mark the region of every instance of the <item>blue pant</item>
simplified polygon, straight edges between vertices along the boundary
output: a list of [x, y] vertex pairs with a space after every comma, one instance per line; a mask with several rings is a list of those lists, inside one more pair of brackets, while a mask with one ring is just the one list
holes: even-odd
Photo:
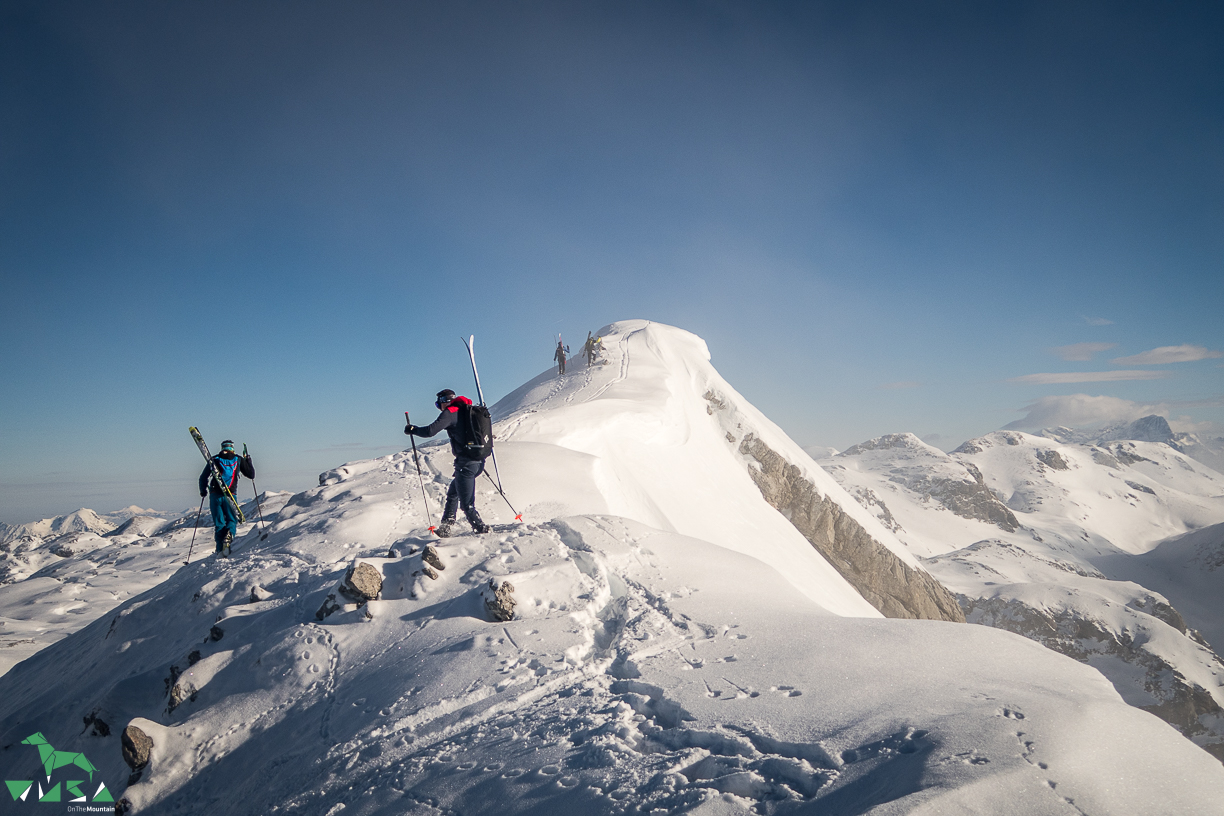
[[210, 492], [209, 499], [209, 505], [215, 527], [216, 550], [220, 553], [228, 531], [230, 539], [236, 538], [238, 520], [234, 507], [228, 498], [221, 494], [214, 494]]
[[475, 488], [476, 479], [484, 471], [484, 460], [456, 457], [454, 477], [448, 489], [443, 515], [443, 519], [455, 519], [457, 504], [466, 512], [474, 508]]

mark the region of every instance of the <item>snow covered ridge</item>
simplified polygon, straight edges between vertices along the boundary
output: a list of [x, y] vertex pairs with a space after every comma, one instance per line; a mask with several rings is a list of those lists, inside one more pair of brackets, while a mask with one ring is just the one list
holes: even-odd
[[[873, 515], [865, 511], [777, 426], [743, 398], [712, 367], [705, 342], [686, 331], [645, 321], [625, 321], [604, 328], [606, 366], [579, 370], [562, 381], [546, 372], [494, 405], [494, 419], [504, 421], [499, 439], [554, 445], [596, 457], [602, 487], [616, 485], [608, 510], [669, 530], [675, 530], [761, 558], [792, 579], [798, 589], [839, 614], [863, 614], [862, 599], [887, 616], [962, 621], [963, 617], [953, 598]], [[834, 584], [855, 594], [852, 599], [834, 601], [829, 589]], [[804, 540], [820, 555], [813, 560]], [[756, 485], [759, 497], [747, 488]]]
[[1224, 761], [1224, 664], [1211, 648], [1224, 638], [1224, 614], [1218, 600], [1224, 593], [1224, 570], [1217, 571], [1211, 553], [1222, 537], [1214, 525], [1224, 520], [1224, 476], [1183, 454], [1167, 441], [1134, 441], [1122, 437], [1141, 435], [1162, 437], [1168, 429], [1162, 420], [1113, 429], [1088, 437], [1066, 429], [1040, 436], [1002, 430], [968, 442], [949, 455], [905, 433], [866, 442], [822, 461], [827, 470], [897, 535], [957, 597], [969, 621], [1011, 630], [1102, 670], [1126, 700], [1167, 720], [1198, 744]]
[[[831, 501], [902, 563], [918, 562], [902, 543], [753, 412], [710, 378], [703, 343], [678, 330], [637, 322], [604, 329], [607, 365], [538, 378], [498, 407], [498, 454], [502, 478], [528, 523], [519, 525], [484, 482], [477, 501], [495, 532], [438, 541], [430, 535], [411, 451], [346, 465], [321, 475], [319, 487], [294, 496], [275, 514], [267, 541], [251, 531], [236, 543], [233, 559], [201, 559], [0, 676], [0, 735], [9, 779], [38, 779], [37, 756], [19, 742], [37, 730], [58, 748], [84, 752], [131, 813], [358, 814], [691, 812], [713, 814], [976, 812], [1030, 814], [1214, 814], [1224, 800], [1224, 768], [1160, 720], [1125, 703], [1099, 672], [1006, 631], [941, 621], [884, 619], [769, 501], [751, 471]], [[422, 449], [425, 490], [435, 514], [452, 470], [448, 449]], [[750, 433], [786, 464], [740, 451]], [[496, 620], [491, 602], [508, 597], [515, 602], [510, 620]]]

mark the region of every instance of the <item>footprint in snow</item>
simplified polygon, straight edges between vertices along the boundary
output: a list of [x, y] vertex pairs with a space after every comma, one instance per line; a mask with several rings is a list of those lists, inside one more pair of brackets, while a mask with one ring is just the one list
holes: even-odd
[[1021, 720], [1025, 719], [1025, 715], [1022, 713], [1014, 709], [1004, 707], [996, 710], [996, 716], [999, 716], [1010, 719]]
[[802, 696], [803, 692], [792, 686], [784, 685], [779, 686], [774, 686], [769, 689], [770, 692], [776, 693], [786, 697], [797, 697]]

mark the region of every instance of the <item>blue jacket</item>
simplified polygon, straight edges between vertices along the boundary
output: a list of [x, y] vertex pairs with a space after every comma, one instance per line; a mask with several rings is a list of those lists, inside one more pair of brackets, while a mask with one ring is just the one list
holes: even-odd
[[255, 470], [250, 456], [240, 457], [235, 453], [222, 452], [213, 457], [210, 464], [206, 465], [199, 478], [199, 488], [202, 496], [207, 486], [209, 493], [222, 496], [223, 492], [212, 477], [212, 464], [215, 463], [231, 493], [236, 493], [237, 486], [240, 474], [251, 479], [255, 478]]

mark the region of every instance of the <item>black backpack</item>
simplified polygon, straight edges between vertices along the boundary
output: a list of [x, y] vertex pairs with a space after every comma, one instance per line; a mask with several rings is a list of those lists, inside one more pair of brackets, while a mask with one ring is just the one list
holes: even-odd
[[458, 424], [461, 430], [463, 455], [469, 458], [484, 460], [490, 456], [493, 446], [493, 440], [491, 416], [487, 407], [483, 405], [461, 405], [459, 409]]

